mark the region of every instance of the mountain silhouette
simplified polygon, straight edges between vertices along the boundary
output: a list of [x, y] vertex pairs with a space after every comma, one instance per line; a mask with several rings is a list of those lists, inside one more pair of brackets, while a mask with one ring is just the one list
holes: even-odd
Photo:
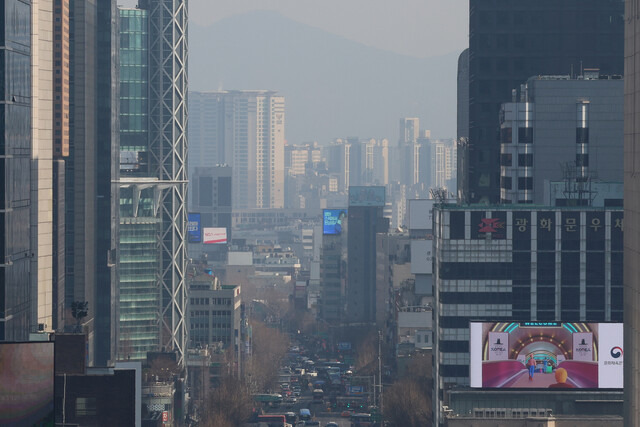
[[189, 90], [198, 91], [245, 89], [271, 89], [286, 97], [286, 139], [290, 144], [316, 140], [324, 144], [337, 137], [358, 136], [362, 138], [389, 138], [392, 143], [396, 143], [398, 132], [398, 119], [402, 117], [420, 117], [422, 129], [430, 129], [435, 137], [455, 137], [456, 125], [456, 72], [458, 52], [438, 57], [417, 58], [370, 47], [289, 19], [276, 12], [258, 11], [229, 17], [204, 28], [191, 22], [189, 32]]

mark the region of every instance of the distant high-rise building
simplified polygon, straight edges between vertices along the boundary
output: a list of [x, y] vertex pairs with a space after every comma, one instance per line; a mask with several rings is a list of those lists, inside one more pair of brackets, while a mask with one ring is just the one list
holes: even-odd
[[326, 156], [328, 165], [328, 172], [338, 178], [338, 191], [342, 192], [346, 192], [350, 184], [351, 175], [350, 166], [351, 144], [342, 139], [337, 139], [329, 145], [325, 147]]
[[419, 136], [420, 127], [418, 118], [401, 118], [399, 121], [399, 138], [398, 143], [403, 144], [416, 142]]
[[469, 94], [468, 143], [463, 154], [464, 176], [460, 183], [462, 199], [466, 201], [498, 203], [500, 183], [499, 151], [499, 105], [511, 99], [511, 91], [514, 86], [535, 75], [580, 75], [583, 68], [599, 68], [602, 73], [608, 75], [623, 75], [623, 26], [624, 0], [563, 0], [514, 0], [506, 2], [493, 2], [482, 0], [471, 0], [469, 22]]
[[[233, 193], [232, 178], [232, 168], [228, 166], [216, 166], [214, 167], [196, 167], [190, 178], [192, 192], [190, 198], [190, 206], [191, 212], [200, 214], [200, 228], [226, 228], [227, 242], [231, 242], [232, 232], [232, 197]], [[218, 244], [205, 244], [201, 241], [189, 243], [189, 257], [197, 260], [202, 253], [207, 254], [208, 260], [221, 263], [226, 262], [228, 245]]]
[[376, 319], [376, 233], [389, 231], [389, 219], [383, 217], [383, 210], [385, 203], [385, 187], [377, 186], [350, 186], [349, 191], [348, 224], [349, 229], [348, 234], [346, 304], [345, 321], [349, 323], [373, 323]]
[[373, 172], [371, 184], [385, 186], [389, 184], [389, 142], [386, 138], [381, 140], [378, 140], [373, 148]]
[[455, 193], [456, 185], [455, 185], [457, 162], [456, 158], [457, 154], [457, 145], [455, 140], [435, 140], [431, 142], [431, 173], [432, 171], [431, 183], [434, 188], [445, 188], [451, 193]]
[[622, 182], [623, 175], [623, 81], [602, 76], [593, 70], [588, 73], [585, 69], [585, 74], [576, 80], [568, 76], [544, 76], [532, 77], [520, 90], [520, 97], [502, 105], [500, 112], [501, 172], [501, 203], [524, 203], [543, 204], [546, 182], [567, 180], [564, 197], [555, 197], [558, 203], [588, 206], [595, 196], [590, 184], [593, 179], [608, 182]]
[[341, 215], [340, 210], [335, 210], [333, 214], [340, 222], [340, 227], [323, 231], [320, 264], [320, 279], [318, 309], [319, 317], [327, 322], [336, 324], [341, 322], [344, 317], [344, 311], [345, 305], [344, 298], [345, 283], [347, 275], [347, 265], [345, 261], [347, 253], [348, 223], [346, 211]]
[[69, 67], [70, 115], [69, 155], [65, 160], [65, 265], [65, 305], [70, 309], [72, 302], [88, 302], [88, 314], [81, 322], [88, 339], [90, 365], [105, 366], [115, 358], [116, 336], [116, 306], [117, 284], [116, 257], [118, 221], [117, 201], [118, 129], [117, 59], [116, 3], [109, 0], [73, 2], [71, 7], [69, 27], [70, 63]]
[[398, 162], [394, 165], [397, 171], [396, 176], [400, 183], [409, 187], [420, 183], [420, 169], [421, 161], [420, 157], [421, 145], [419, 140], [427, 134], [420, 133], [419, 118], [403, 118], [399, 120], [400, 128], [400, 132], [397, 149], [397, 154]]
[[469, 187], [468, 181], [464, 181], [469, 177], [466, 171], [468, 167], [468, 160], [464, 157], [469, 151], [465, 148], [468, 142], [469, 132], [469, 50], [467, 47], [460, 55], [458, 60], [457, 89], [457, 154], [457, 186], [458, 188], [455, 192], [458, 198], [461, 199], [462, 191], [457, 190]]
[[640, 189], [640, 150], [636, 149], [640, 141], [640, 109], [636, 101], [640, 95], [640, 70], [638, 66], [640, 57], [640, 44], [635, 42], [640, 36], [640, 0], [627, 0], [626, 5], [625, 54], [625, 67], [626, 71], [624, 93], [625, 91], [624, 128], [624, 204], [626, 223], [624, 242], [624, 347], [626, 357], [624, 365], [624, 391], [625, 395], [624, 410], [625, 426], [636, 427], [640, 425], [640, 362], [636, 356], [640, 350]]
[[285, 130], [285, 108], [284, 97], [276, 95], [274, 91], [242, 91], [192, 92], [189, 101], [195, 113], [191, 118], [189, 126], [191, 142], [189, 168], [210, 167], [216, 164], [225, 164], [232, 167], [234, 188], [233, 207], [242, 209], [253, 208], [284, 208]]

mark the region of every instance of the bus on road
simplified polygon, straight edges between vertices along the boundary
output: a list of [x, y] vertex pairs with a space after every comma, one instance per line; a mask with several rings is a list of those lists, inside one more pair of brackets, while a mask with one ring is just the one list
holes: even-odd
[[351, 420], [351, 427], [373, 427], [373, 421], [371, 415], [366, 413], [356, 413], [351, 415], [350, 422]]
[[274, 415], [271, 414], [267, 415], [262, 415], [258, 416], [258, 427], [292, 427], [292, 424], [287, 423], [285, 415]]
[[318, 403], [322, 403], [324, 398], [324, 392], [322, 389], [318, 388], [319, 389], [314, 389], [312, 393], [313, 395], [313, 402]]
[[263, 405], [276, 408], [279, 407], [283, 400], [283, 396], [280, 394], [256, 394], [252, 396], [255, 402], [263, 404]]

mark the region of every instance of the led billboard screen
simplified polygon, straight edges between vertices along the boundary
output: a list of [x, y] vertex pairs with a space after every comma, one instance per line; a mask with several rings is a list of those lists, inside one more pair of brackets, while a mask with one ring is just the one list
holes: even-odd
[[31, 426], [54, 426], [54, 342], [29, 342], [27, 343], [0, 343], [0, 425]]
[[347, 218], [347, 209], [323, 209], [323, 235], [337, 235], [341, 234], [343, 225], [343, 221]]
[[199, 243], [202, 241], [201, 234], [201, 213], [188, 213], [188, 243]]
[[203, 228], [203, 244], [227, 244], [227, 229], [223, 227], [218, 227], [216, 228]]
[[524, 388], [601, 389], [621, 389], [623, 385], [623, 323], [578, 323], [533, 321], [535, 322], [470, 322], [470, 386], [477, 388]]

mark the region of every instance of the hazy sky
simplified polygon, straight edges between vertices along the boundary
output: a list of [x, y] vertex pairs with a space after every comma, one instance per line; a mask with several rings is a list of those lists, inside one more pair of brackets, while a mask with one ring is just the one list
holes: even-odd
[[[468, 45], [468, 0], [269, 0], [189, 0], [189, 15], [191, 20], [201, 25], [207, 25], [229, 16], [256, 10], [274, 10], [292, 19], [371, 46], [417, 57], [425, 57], [461, 51]], [[119, 0], [119, 4], [130, 6], [137, 4], [136, 0]]]

